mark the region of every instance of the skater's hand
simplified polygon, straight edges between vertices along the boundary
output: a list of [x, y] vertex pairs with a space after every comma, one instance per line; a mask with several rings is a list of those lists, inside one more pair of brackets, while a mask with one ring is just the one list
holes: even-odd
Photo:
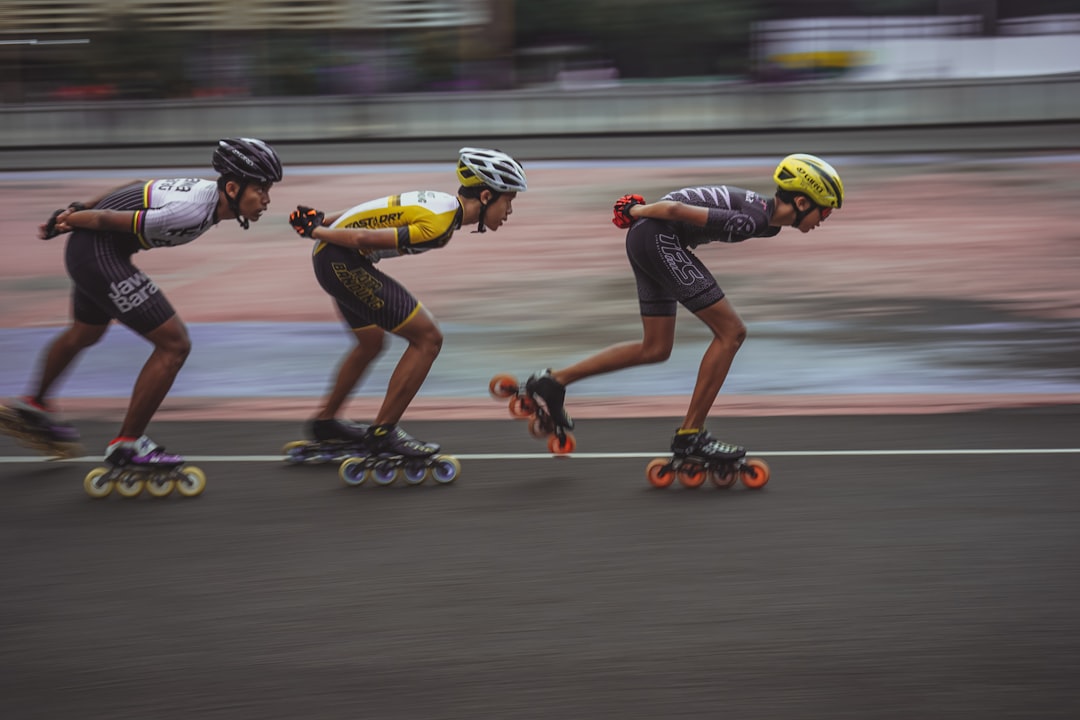
[[633, 206], [645, 204], [645, 200], [641, 195], [633, 194], [626, 194], [618, 199], [614, 204], [612, 221], [615, 226], [621, 229], [626, 229], [633, 223], [634, 219], [630, 214], [630, 210]]
[[322, 226], [324, 217], [324, 213], [305, 206], [299, 206], [289, 215], [289, 223], [301, 237], [312, 238], [315, 229]]
[[79, 202], [72, 202], [68, 207], [55, 210], [50, 217], [47, 222], [39, 226], [39, 238], [45, 240], [51, 239], [61, 234], [69, 232], [73, 229], [66, 221], [68, 217], [74, 212], [85, 210], [86, 206]]

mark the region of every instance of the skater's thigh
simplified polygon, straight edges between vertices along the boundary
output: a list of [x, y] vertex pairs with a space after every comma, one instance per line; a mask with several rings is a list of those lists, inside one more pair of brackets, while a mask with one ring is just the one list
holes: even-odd
[[176, 314], [157, 327], [143, 335], [157, 347], [167, 350], [186, 353], [190, 348], [191, 343], [186, 326]]
[[675, 227], [655, 220], [646, 220], [635, 224], [627, 233], [626, 248], [636, 279], [642, 316], [676, 315], [677, 304], [681, 304], [693, 313], [722, 299], [724, 295], [710, 271], [690, 249], [683, 246]]
[[339, 312], [352, 329], [357, 330], [372, 325], [393, 332], [416, 313], [419, 303], [407, 289], [395, 280], [381, 271], [371, 262], [354, 251], [334, 246], [328, 246], [315, 256], [314, 265], [317, 279], [325, 291], [335, 299]]
[[175, 310], [155, 282], [132, 263], [130, 254], [121, 250], [108, 234], [73, 233], [66, 254], [66, 265], [75, 287], [73, 291], [73, 314], [76, 320], [91, 325], [105, 325], [113, 318], [144, 336], [176, 314]]

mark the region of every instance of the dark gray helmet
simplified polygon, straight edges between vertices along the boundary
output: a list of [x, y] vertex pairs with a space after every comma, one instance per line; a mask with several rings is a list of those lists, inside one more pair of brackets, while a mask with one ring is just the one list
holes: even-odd
[[276, 153], [269, 145], [260, 140], [252, 138], [230, 138], [219, 140], [213, 156], [213, 167], [219, 174], [262, 183], [272, 183], [281, 181], [283, 175], [281, 162]]

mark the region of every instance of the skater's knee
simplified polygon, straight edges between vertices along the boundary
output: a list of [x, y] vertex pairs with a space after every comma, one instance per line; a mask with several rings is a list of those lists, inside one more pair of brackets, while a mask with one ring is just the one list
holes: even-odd
[[72, 348], [78, 351], [85, 349], [94, 345], [102, 339], [108, 327], [107, 325], [92, 325], [76, 322], [68, 330], [64, 335], [64, 341]]
[[663, 362], [670, 358], [672, 350], [672, 344], [654, 344], [652, 345], [642, 345], [639, 357], [642, 364], [654, 364]]

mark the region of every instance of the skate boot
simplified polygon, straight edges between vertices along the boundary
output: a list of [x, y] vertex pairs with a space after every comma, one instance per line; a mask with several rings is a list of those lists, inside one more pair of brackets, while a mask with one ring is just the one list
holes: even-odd
[[166, 452], [164, 448], [144, 435], [137, 439], [116, 439], [107, 447], [105, 458], [108, 467], [99, 467], [91, 471], [84, 480], [84, 488], [92, 497], [99, 498], [105, 497], [115, 489], [122, 497], [135, 497], [145, 489], [154, 497], [164, 497], [175, 489], [186, 497], [193, 497], [203, 493], [206, 481], [205, 474], [197, 467], [184, 465], [185, 460], [182, 456]]
[[418, 485], [429, 477], [441, 484], [453, 483], [460, 471], [460, 463], [456, 458], [446, 455], [437, 455], [441, 448], [438, 444], [421, 441], [413, 437], [396, 425], [372, 425], [367, 430], [364, 441], [370, 455], [366, 457], [357, 457], [344, 460], [339, 469], [339, 475], [347, 485], [356, 486], [370, 478], [378, 485], [388, 485], [400, 478], [408, 485]]
[[551, 369], [547, 369], [539, 373], [534, 374], [526, 381], [525, 388], [526, 393], [542, 407], [555, 426], [564, 429], [573, 429], [574, 424], [572, 419], [565, 410], [565, 386], [555, 380], [552, 376]]
[[575, 425], [565, 408], [565, 386], [553, 377], [551, 368], [532, 375], [522, 386], [512, 375], [496, 375], [489, 384], [489, 391], [495, 398], [510, 398], [509, 408], [512, 416], [529, 419], [528, 430], [531, 435], [539, 439], [547, 438], [548, 451], [554, 454], [568, 454], [576, 448], [576, 440], [570, 431]]
[[671, 451], [676, 458], [699, 461], [703, 463], [711, 461], [736, 461], [747, 455], [744, 447], [722, 442], [716, 439], [707, 431], [703, 429], [694, 433], [688, 433], [676, 432], [671, 443]]
[[56, 458], [67, 458], [80, 456], [83, 452], [78, 431], [73, 425], [59, 421], [49, 409], [27, 397], [12, 400], [5, 406], [0, 404], [0, 431], [13, 437], [22, 445]]
[[369, 425], [334, 418], [327, 420], [310, 420], [305, 425], [304, 432], [308, 439], [286, 443], [282, 451], [286, 461], [291, 464], [321, 464], [329, 462], [340, 462], [349, 457], [368, 455], [365, 438]]
[[646, 477], [654, 487], [663, 488], [670, 486], [677, 477], [683, 486], [690, 488], [700, 487], [708, 477], [720, 488], [730, 488], [740, 477], [747, 488], [757, 489], [765, 485], [769, 477], [769, 470], [764, 461], [757, 458], [746, 459], [746, 449], [740, 446], [719, 441], [703, 429], [692, 432], [677, 431], [671, 442], [672, 458], [656, 458], [647, 465]]

